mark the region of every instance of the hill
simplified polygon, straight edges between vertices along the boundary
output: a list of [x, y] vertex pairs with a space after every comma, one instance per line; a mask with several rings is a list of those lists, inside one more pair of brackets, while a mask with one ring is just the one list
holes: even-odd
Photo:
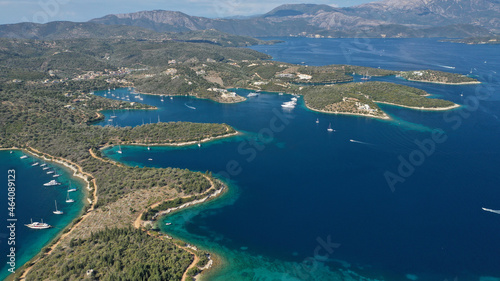
[[45, 24], [29, 23], [22, 23], [16, 24], [0, 25], [0, 37], [5, 38], [26, 39], [49, 40], [58, 40], [82, 38], [116, 38], [139, 39], [158, 39], [167, 38], [165, 34], [160, 34], [149, 29], [130, 26], [116, 25], [108, 25], [106, 26], [94, 23], [80, 23], [59, 21]]
[[454, 1], [442, 0], [414, 1], [404, 1], [386, 0], [357, 6], [344, 8], [335, 8], [328, 5], [304, 4], [290, 4], [282, 5], [261, 16], [239, 19], [213, 19], [190, 16], [185, 13], [160, 10], [147, 11], [125, 14], [110, 15], [91, 20], [91, 22], [110, 25], [122, 24], [141, 27], [162, 32], [213, 29], [232, 34], [255, 37], [278, 36], [353, 37], [458, 37], [487, 36], [496, 31], [500, 31], [500, 20], [497, 16], [500, 12], [500, 2], [496, 0], [458, 0]]
[[206, 43], [228, 47], [238, 47], [262, 44], [272, 44], [277, 41], [265, 41], [249, 37], [230, 34], [215, 30], [186, 30], [182, 32], [158, 32], [154, 30], [137, 26], [123, 25], [105, 25], [91, 22], [81, 23], [59, 21], [45, 24], [27, 23], [0, 25], [0, 38], [26, 39], [49, 40], [82, 39], [123, 39], [146, 40], [160, 41], [165, 40], [172, 40], [185, 42]]

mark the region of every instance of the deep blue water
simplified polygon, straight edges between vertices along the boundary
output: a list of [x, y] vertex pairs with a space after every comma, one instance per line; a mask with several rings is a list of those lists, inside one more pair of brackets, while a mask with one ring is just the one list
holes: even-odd
[[[45, 174], [50, 170], [43, 171], [41, 166], [31, 166], [34, 162], [45, 163], [41, 160], [30, 156], [26, 159], [19, 159], [24, 154], [16, 149], [12, 151], [0, 151], [0, 170], [3, 174], [2, 187], [0, 222], [1, 229], [0, 234], [0, 260], [1, 264], [0, 279], [3, 280], [11, 273], [7, 270], [11, 267], [5, 263], [10, 259], [6, 256], [10, 253], [10, 247], [15, 247], [16, 269], [39, 253], [43, 246], [47, 245], [62, 229], [78, 216], [83, 206], [83, 197], [82, 190], [84, 183], [72, 177], [72, 171], [60, 165], [46, 162], [56, 173], [62, 175], [56, 179], [63, 184], [56, 186], [46, 187], [42, 185], [53, 179], [52, 174]], [[8, 170], [15, 170], [15, 220], [14, 240], [16, 245], [8, 244], [11, 234], [7, 227], [11, 222], [6, 221], [10, 218], [8, 207]], [[23, 224], [29, 224], [32, 218], [34, 222], [42, 220], [54, 227], [43, 231], [30, 229]], [[70, 204], [65, 202], [70, 181], [72, 186], [78, 188], [77, 192], [70, 193], [71, 198], [76, 201]], [[57, 200], [58, 209], [65, 213], [62, 215], [56, 215], [51, 212], [55, 209], [55, 200]]]
[[[399, 70], [432, 69], [476, 75], [483, 85], [451, 86], [410, 82], [391, 77], [376, 79], [409, 85], [426, 90], [435, 96], [465, 105], [461, 109], [445, 112], [427, 112], [388, 106], [382, 106], [394, 119], [388, 122], [369, 118], [315, 113], [302, 106], [285, 113], [279, 105], [291, 96], [266, 93], [242, 103], [227, 105], [185, 97], [177, 97], [161, 102], [159, 97], [144, 96], [144, 102], [161, 108], [157, 111], [138, 111], [115, 112], [118, 117], [112, 124], [121, 126], [163, 121], [224, 122], [243, 132], [241, 136], [208, 144], [181, 148], [153, 147], [149, 152], [143, 147], [122, 146], [123, 154], [116, 154], [117, 147], [104, 151], [108, 157], [134, 165], [162, 167], [172, 166], [201, 171], [209, 170], [224, 176], [232, 188], [222, 199], [178, 213], [168, 218], [174, 224], [163, 229], [169, 233], [222, 255], [229, 266], [210, 275], [210, 280], [367, 280], [363, 277], [381, 280], [455, 280], [478, 280], [486, 276], [500, 277], [500, 215], [483, 211], [482, 207], [500, 210], [500, 146], [500, 86], [498, 72], [500, 68], [500, 46], [474, 46], [439, 42], [434, 39], [325, 39], [285, 38], [286, 43], [269, 46], [257, 46], [252, 48], [268, 53], [276, 60], [310, 65], [351, 64]], [[388, 172], [405, 182], [397, 182], [391, 190], [385, 176]], [[398, 173], [398, 168], [408, 161], [415, 164]], [[331, 122], [336, 132], [329, 133], [325, 130]], [[416, 143], [424, 143], [426, 148], [420, 148]], [[243, 96], [250, 91], [238, 90]], [[125, 88], [115, 92], [126, 93]]]

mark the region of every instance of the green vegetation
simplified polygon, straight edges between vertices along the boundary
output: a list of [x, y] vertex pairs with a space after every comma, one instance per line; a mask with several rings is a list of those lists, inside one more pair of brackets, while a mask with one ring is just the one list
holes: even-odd
[[116, 228], [93, 233], [88, 238], [71, 240], [68, 247], [57, 247], [51, 255], [37, 263], [28, 276], [26, 280], [100, 280], [104, 281], [133, 280], [141, 281], [146, 280], [181, 280], [183, 273], [193, 261], [192, 255], [177, 247], [172, 242], [151, 238], [144, 231], [127, 228]]
[[477, 79], [466, 76], [460, 74], [431, 70], [423, 70], [421, 71], [413, 71], [401, 72], [400, 74], [403, 78], [414, 81], [418, 81], [435, 83], [452, 84], [464, 84], [479, 83]]
[[175, 208], [180, 206], [186, 203], [194, 201], [203, 198], [203, 196], [200, 196], [196, 195], [198, 196], [193, 196], [186, 198], [177, 198], [173, 200], [168, 201], [161, 204], [158, 207], [154, 208], [150, 208], [145, 212], [143, 214], [141, 218], [143, 220], [152, 220], [155, 215], [159, 212], [163, 210], [167, 210], [170, 208]]
[[[100, 147], [110, 144], [127, 143], [169, 143], [195, 141], [209, 137], [220, 136], [235, 132], [233, 128], [223, 124], [197, 124], [184, 122], [151, 124], [130, 128], [104, 127], [88, 125], [100, 118], [97, 113], [98, 109], [122, 108], [131, 104], [105, 99], [94, 95], [73, 93], [67, 95], [50, 89], [25, 87], [21, 84], [7, 84], [2, 87], [0, 93], [0, 113], [2, 117], [0, 129], [0, 147], [31, 147], [57, 157], [62, 157], [79, 164], [86, 171], [94, 175], [98, 183], [99, 206], [115, 201], [132, 190], [157, 186], [168, 186], [188, 194], [196, 193], [200, 190], [199, 183], [201, 175], [184, 170], [174, 169], [160, 169], [129, 167], [119, 167], [90, 157], [89, 148], [98, 153]], [[84, 85], [75, 86], [79, 83], [74, 82], [73, 88], [85, 88]], [[144, 105], [136, 104], [138, 109]]]
[[198, 267], [194, 267], [192, 268], [187, 271], [187, 274], [189, 277], [193, 277], [200, 273], [201, 271]]
[[[212, 43], [192, 43], [169, 41], [148, 41], [121, 39], [75, 39], [60, 41], [0, 40], [0, 147], [16, 147], [35, 150], [76, 163], [98, 187], [94, 213], [123, 210], [121, 204], [131, 196], [161, 190], [166, 198], [177, 197], [147, 211], [142, 219], [150, 219], [159, 212], [202, 198], [213, 182], [217, 191], [222, 185], [209, 175], [175, 168], [128, 167], [101, 159], [100, 149], [109, 145], [124, 144], [170, 144], [190, 142], [233, 134], [236, 130], [225, 124], [197, 124], [186, 122], [178, 122], [151, 124], [134, 127], [103, 127], [91, 125], [104, 117], [99, 112], [105, 110], [151, 110], [155, 107], [138, 103], [109, 100], [92, 94], [93, 91], [124, 86], [135, 86], [138, 90], [157, 94], [190, 95], [222, 102], [240, 102], [243, 97], [233, 96], [226, 89], [235, 87], [302, 94], [307, 105], [312, 109], [344, 113], [362, 114], [377, 117], [385, 117], [385, 113], [377, 106], [376, 101], [414, 107], [439, 108], [455, 105], [447, 101], [425, 98], [426, 92], [414, 88], [381, 82], [338, 84], [333, 83], [353, 81], [352, 73], [374, 76], [395, 75], [394, 71], [343, 65], [317, 67], [267, 61], [268, 56], [251, 50], [236, 48], [225, 48]], [[54, 253], [42, 259], [28, 275], [28, 280], [50, 279], [65, 280], [179, 280], [191, 260], [186, 252], [178, 250], [170, 243], [120, 225], [121, 229], [106, 230], [92, 235], [88, 229], [99, 228], [100, 221], [96, 220], [93, 225], [69, 236], [79, 240], [64, 240]], [[141, 208], [166, 199], [160, 196], [144, 200]], [[131, 213], [128, 219], [137, 211], [134, 206], [126, 206]], [[190, 278], [198, 272], [195, 268], [190, 274]], [[88, 269], [94, 269], [93, 273], [86, 275]], [[60, 257], [67, 257], [61, 265]], [[158, 257], [163, 250], [165, 257]], [[192, 33], [185, 38], [194, 38]]]
[[89, 72], [103, 72], [109, 76], [116, 76], [127, 71], [117, 72], [121, 68], [143, 69], [149, 67], [165, 67], [174, 61], [178, 63], [189, 62], [205, 62], [209, 60], [221, 62], [230, 60], [259, 59], [266, 59], [270, 56], [248, 49], [234, 48], [225, 48], [212, 44], [196, 44], [172, 41], [147, 41], [120, 39], [107, 40], [103, 39], [75, 39], [59, 41], [42, 41], [11, 39], [0, 39], [0, 59], [2, 63], [2, 73], [14, 70], [21, 71], [38, 72], [52, 75], [53, 79], [68, 79]]
[[316, 110], [337, 113], [362, 114], [377, 117], [384, 117], [385, 113], [368, 97], [362, 94], [350, 87], [344, 87], [351, 84], [345, 84], [345, 85], [323, 86], [316, 86], [303, 89], [300, 93], [303, 94], [305, 102], [309, 108]]
[[[191, 186], [195, 186], [198, 187], [194, 191], [197, 195], [186, 197], [179, 197], [175, 199], [164, 202], [153, 208], [148, 208], [148, 210], [142, 214], [141, 219], [146, 221], [147, 220], [152, 220], [159, 212], [167, 210], [171, 208], [175, 208], [187, 203], [207, 197], [213, 196], [213, 192], [210, 194], [202, 194], [206, 191], [209, 190], [211, 186], [209, 182], [204, 178], [197, 178], [189, 177], [184, 181]], [[215, 186], [215, 190], [219, 190], [224, 187], [222, 185], [219, 181], [213, 181]], [[183, 188], [177, 187], [179, 193], [182, 191], [187, 191]], [[190, 191], [193, 193], [193, 190]]]
[[256, 45], [271, 45], [282, 41], [274, 40], [266, 41], [244, 36], [240, 36], [222, 32], [214, 29], [208, 29], [206, 30], [193, 30], [185, 32], [173, 33], [168, 33], [169, 37], [174, 40], [193, 43], [206, 43], [213, 44], [226, 47], [240, 47]]
[[[151, 124], [132, 128], [103, 127], [89, 125], [101, 118], [97, 111], [104, 109], [150, 109], [150, 106], [111, 100], [88, 94], [92, 90], [109, 84], [103, 80], [98, 79], [86, 81], [70, 81], [50, 84], [26, 82], [6, 83], [0, 84], [0, 147], [8, 147], [33, 148], [56, 157], [62, 157], [80, 165], [85, 172], [92, 174], [98, 187], [98, 201], [95, 206], [98, 209], [105, 209], [128, 194], [136, 190], [163, 187], [173, 190], [180, 194], [191, 195], [204, 192], [210, 187], [209, 175], [173, 168], [162, 169], [119, 166], [93, 158], [90, 154], [89, 149], [99, 155], [99, 148], [108, 144], [149, 142], [162, 143], [170, 143], [191, 141], [236, 132], [230, 127], [223, 124], [197, 124], [184, 122]], [[189, 263], [179, 259], [187, 253], [173, 248], [171, 243], [161, 241], [146, 235], [139, 236], [133, 231], [122, 234], [111, 233], [104, 235], [106, 250], [100, 240], [91, 239], [71, 242], [72, 246], [67, 254], [68, 248], [59, 247], [54, 253], [43, 259], [43, 263], [37, 264], [28, 276], [28, 280], [50, 279], [75, 280], [85, 280], [88, 268], [83, 261], [96, 260], [96, 263], [89, 263], [101, 280], [178, 280]], [[164, 262], [154, 267], [147, 263], [148, 257], [157, 258], [157, 252], [150, 251], [150, 247], [167, 251], [162, 253]], [[105, 256], [101, 251], [109, 251], [115, 259], [113, 263], [108, 259], [102, 263], [92, 255]], [[143, 257], [144, 263], [129, 266], [127, 265]], [[69, 257], [62, 266], [59, 261], [61, 256]], [[124, 253], [135, 253], [123, 258]]]
[[203, 267], [207, 265], [209, 261], [210, 253], [206, 252], [201, 252], [197, 255], [199, 256], [199, 260], [197, 264], [198, 267]]
[[341, 66], [345, 68], [345, 72], [350, 74], [354, 73], [358, 75], [373, 76], [378, 76], [376, 77], [395, 75], [399, 72], [396, 71], [388, 70], [377, 68], [365, 67], [361, 66], [357, 66], [343, 65], [344, 66]]
[[446, 108], [456, 105], [449, 101], [437, 99], [431, 99], [424, 97], [429, 94], [422, 90], [402, 85], [384, 82], [367, 82], [365, 83], [353, 83], [328, 86], [322, 86], [305, 88], [301, 92], [307, 105], [312, 109], [331, 112], [342, 113], [363, 114], [378, 117], [384, 117], [385, 113], [377, 106], [376, 102], [385, 103], [389, 103], [402, 106], [429, 109]]
[[219, 31], [214, 29], [198, 30], [194, 30], [182, 32], [158, 32], [137, 26], [117, 25], [105, 25], [89, 22], [63, 22], [50, 22], [45, 24], [29, 23], [24, 23], [5, 25], [0, 25], [0, 38], [6, 38], [48, 40], [91, 39], [124, 39], [156, 41], [165, 41], [170, 40], [193, 43], [203, 43], [212, 44], [225, 47], [241, 47], [255, 45], [268, 45], [277, 43], [282, 41], [276, 40], [266, 41], [244, 36], [240, 36]]

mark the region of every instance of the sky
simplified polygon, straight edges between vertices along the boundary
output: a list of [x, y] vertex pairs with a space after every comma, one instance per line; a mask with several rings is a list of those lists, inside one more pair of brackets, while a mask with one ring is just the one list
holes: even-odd
[[[148, 10], [165, 10], [180, 11], [190, 15], [214, 18], [227, 17], [239, 15], [247, 16], [265, 13], [282, 4], [293, 4], [304, 3], [304, 0], [256, 0], [252, 1], [244, 0], [99, 0], [0, 0], [0, 24], [6, 24], [24, 22], [30, 22], [43, 23], [62, 20], [67, 21], [81, 22], [111, 14], [126, 13]], [[315, 0], [314, 4], [324, 4], [341, 7], [352, 6], [374, 1], [376, 0]]]

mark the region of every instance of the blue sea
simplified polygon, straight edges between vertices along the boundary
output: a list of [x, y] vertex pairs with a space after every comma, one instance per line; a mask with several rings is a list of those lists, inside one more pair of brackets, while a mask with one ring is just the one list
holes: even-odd
[[[264, 93], [237, 104], [223, 104], [182, 96], [172, 98], [142, 95], [143, 102], [159, 107], [158, 111], [109, 111], [100, 126], [135, 126], [147, 123], [181, 121], [230, 124], [243, 134], [236, 137], [185, 147], [150, 147], [122, 146], [120, 155], [114, 146], [103, 153], [108, 157], [131, 165], [186, 168], [197, 171], [211, 171], [229, 185], [229, 190], [220, 198], [204, 205], [184, 210], [164, 219], [173, 223], [162, 231], [217, 254], [222, 258], [223, 267], [208, 273], [206, 280], [500, 280], [500, 215], [482, 209], [500, 210], [500, 81], [500, 45], [466, 45], [440, 42], [436, 39], [336, 39], [272, 38], [284, 40], [282, 44], [251, 47], [272, 56], [275, 60], [308, 65], [349, 64], [397, 70], [432, 69], [467, 74], [478, 78], [483, 84], [458, 86], [410, 82], [395, 77], [373, 78], [372, 80], [389, 81], [424, 89], [436, 97], [462, 104], [461, 108], [445, 112], [415, 110], [386, 105], [380, 105], [393, 119], [389, 120], [319, 113], [307, 110], [300, 97], [298, 107], [286, 112], [279, 106], [292, 98], [289, 94]], [[102, 91], [95, 94], [123, 100], [127, 95], [135, 101], [128, 89], [116, 89], [110, 93]], [[239, 94], [246, 96], [250, 91], [236, 88]], [[330, 123], [335, 132], [326, 131]]]
[[[16, 150], [5, 150], [0, 152], [0, 170], [3, 174], [2, 187], [2, 193], [0, 204], [2, 210], [0, 214], [0, 260], [1, 264], [0, 281], [12, 274], [9, 270], [13, 265], [15, 270], [38, 254], [43, 247], [48, 244], [73, 220], [80, 214], [84, 205], [83, 188], [86, 188], [84, 182], [72, 176], [73, 172], [64, 166], [50, 162], [46, 162], [28, 155], [27, 159], [19, 159], [24, 155], [22, 151]], [[9, 209], [10, 205], [8, 185], [8, 175], [14, 175], [15, 194], [11, 194], [15, 202], [14, 209]], [[29, 224], [31, 220], [39, 222], [42, 220], [54, 227], [49, 229], [39, 230], [30, 229], [24, 225]], [[53, 179], [53, 174], [60, 174], [57, 180], [62, 185], [46, 187], [42, 185]], [[70, 185], [79, 190], [70, 193], [70, 197], [76, 202], [66, 204], [67, 190]], [[15, 256], [14, 258], [15, 264], [6, 264], [12, 260], [10, 247], [14, 247]], [[52, 213], [55, 209], [55, 200], [59, 211], [64, 211], [63, 215], [56, 215]], [[43, 163], [52, 168], [45, 170], [39, 166]], [[6, 228], [13, 223], [15, 228]], [[47, 174], [46, 171], [55, 171], [51, 174]], [[38, 166], [31, 166], [38, 161]]]
[[[302, 99], [293, 111], [283, 111], [279, 105], [292, 96], [266, 92], [238, 104], [219, 104], [210, 101], [178, 96], [161, 102], [159, 97], [143, 95], [144, 102], [160, 107], [158, 111], [121, 112], [112, 125], [105, 121], [101, 125], [133, 126], [151, 122], [185, 121], [227, 123], [244, 134], [237, 137], [205, 144], [179, 148], [122, 146], [123, 154], [116, 154], [117, 147], [105, 150], [107, 157], [133, 165], [160, 167], [177, 167], [200, 171], [213, 171], [229, 184], [230, 190], [220, 199], [200, 207], [192, 208], [166, 218], [172, 225], [164, 227], [163, 231], [223, 256], [224, 268], [209, 273], [207, 280], [498, 280], [486, 278], [500, 278], [500, 215], [482, 210], [481, 208], [500, 209], [500, 83], [500, 47], [483, 45], [474, 46], [440, 42], [435, 39], [331, 39], [274, 38], [285, 40], [283, 44], [252, 47], [271, 56], [276, 60], [307, 65], [349, 64], [397, 70], [433, 69], [470, 75], [479, 78], [481, 85], [456, 86], [411, 82], [394, 77], [374, 78], [424, 89], [437, 98], [450, 100], [464, 106], [447, 112], [414, 110], [385, 105], [380, 105], [393, 119], [388, 121], [362, 117], [322, 114], [304, 108]], [[127, 89], [119, 89], [116, 96], [124, 96]], [[246, 96], [251, 91], [235, 89], [240, 94]], [[326, 132], [330, 123], [335, 132]]]

